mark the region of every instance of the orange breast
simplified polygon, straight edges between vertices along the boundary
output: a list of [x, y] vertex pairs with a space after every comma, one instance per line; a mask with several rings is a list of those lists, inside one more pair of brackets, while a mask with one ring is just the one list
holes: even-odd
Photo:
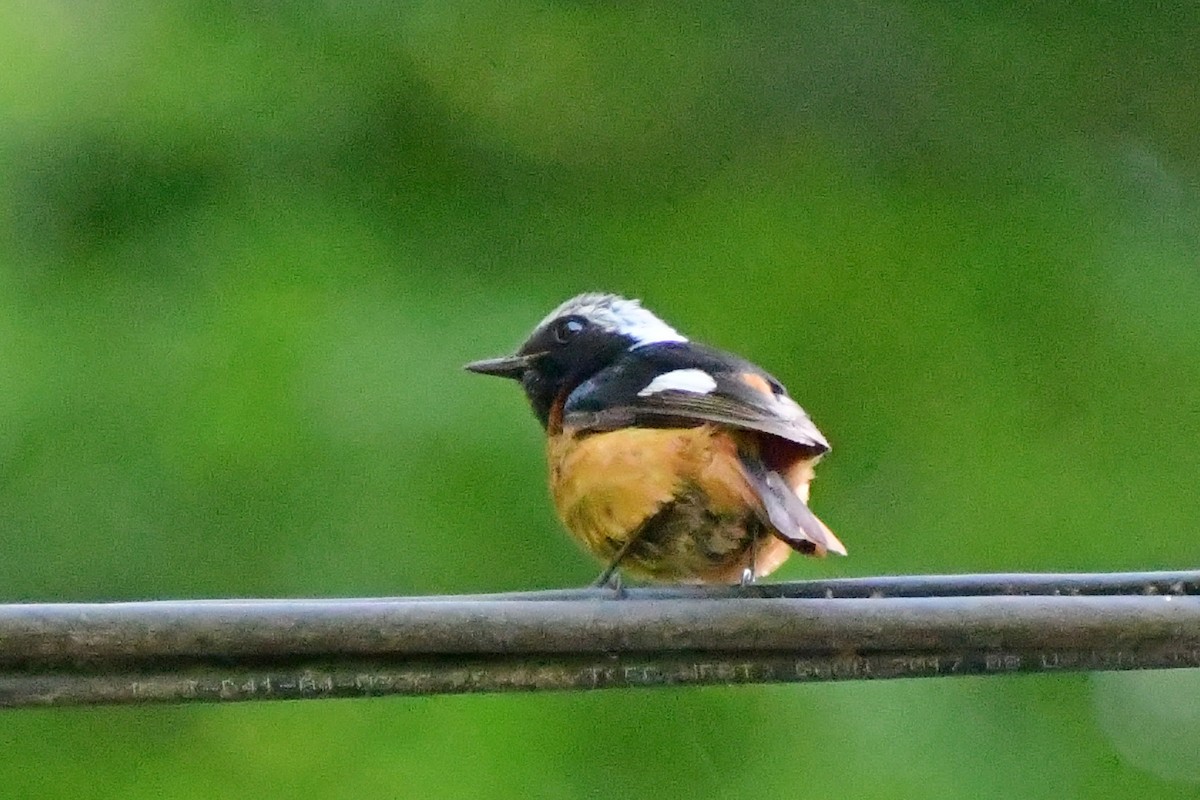
[[626, 571], [658, 580], [736, 582], [749, 562], [751, 543], [756, 542], [756, 572], [763, 576], [786, 559], [789, 549], [758, 522], [759, 501], [742, 473], [734, 439], [711, 425], [684, 429], [628, 429], [576, 436], [569, 431], [549, 439], [550, 488], [558, 514], [570, 532], [593, 554], [605, 562], [647, 521], [665, 507], [673, 518], [659, 521], [659, 537], [636, 544], [621, 565]]
[[548, 454], [551, 493], [559, 515], [568, 529], [580, 539], [588, 549], [602, 557], [610, 556], [641, 523], [674, 498], [683, 479], [693, 473], [698, 465], [708, 458], [699, 429], [678, 430], [632, 428], [575, 437], [569, 431], [549, 439]]

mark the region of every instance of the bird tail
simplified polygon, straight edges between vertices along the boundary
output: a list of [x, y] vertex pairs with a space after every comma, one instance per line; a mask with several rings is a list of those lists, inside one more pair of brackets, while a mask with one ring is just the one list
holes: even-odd
[[772, 526], [779, 537], [797, 551], [810, 555], [823, 556], [828, 552], [846, 555], [846, 548], [834, 533], [815, 515], [804, 501], [787, 483], [780, 473], [767, 467], [758, 457], [740, 453], [740, 459], [752, 488], [761, 500], [766, 521]]

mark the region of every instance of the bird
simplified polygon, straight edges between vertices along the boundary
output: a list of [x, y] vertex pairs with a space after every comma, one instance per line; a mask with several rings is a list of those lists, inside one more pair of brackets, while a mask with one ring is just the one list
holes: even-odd
[[550, 495], [565, 529], [605, 566], [595, 584], [621, 587], [621, 575], [656, 584], [748, 584], [775, 571], [794, 551], [819, 558], [827, 553], [847, 554], [845, 546], [807, 506], [814, 465], [831, 449], [827, 439], [774, 376], [742, 357], [688, 339], [634, 299], [592, 291], [571, 298], [547, 314], [513, 355], [470, 362], [467, 371], [518, 381], [545, 433]]

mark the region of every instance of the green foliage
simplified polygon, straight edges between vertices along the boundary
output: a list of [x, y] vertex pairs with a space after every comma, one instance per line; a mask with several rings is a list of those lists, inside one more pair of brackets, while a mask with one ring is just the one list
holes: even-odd
[[[1183, 568], [1196, 564], [1200, 461], [1200, 163], [1195, 10], [1188, 6], [846, 5], [494, 2], [381, 4], [19, 3], [0, 11], [7, 68], [0, 73], [0, 407], [0, 600], [471, 592], [584, 584], [596, 569], [558, 530], [545, 496], [540, 434], [514, 387], [461, 373], [465, 360], [504, 353], [567, 294], [596, 287], [639, 296], [687, 334], [743, 352], [782, 377], [835, 444], [814, 491], [814, 506], [850, 547], [850, 559], [789, 563], [779, 577], [916, 572]], [[0, 714], [0, 795], [16, 797], [1054, 797], [1194, 797], [1200, 782], [1195, 673], [331, 702], [258, 706], [46, 711]]]

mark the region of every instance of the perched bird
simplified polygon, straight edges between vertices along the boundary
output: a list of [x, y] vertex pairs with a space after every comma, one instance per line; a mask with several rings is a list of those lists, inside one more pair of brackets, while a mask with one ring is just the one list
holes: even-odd
[[610, 294], [586, 293], [566, 301], [541, 321], [515, 355], [472, 362], [468, 371], [519, 380], [547, 435], [550, 489], [559, 518], [586, 549], [609, 565], [596, 582], [606, 584], [620, 571], [658, 583], [748, 583], [777, 569], [794, 550], [811, 556], [847, 552], [841, 542], [810, 510], [807, 503], [814, 464], [830, 449], [827, 440], [777, 380], [758, 366], [735, 355], [691, 341], [635, 301]]

